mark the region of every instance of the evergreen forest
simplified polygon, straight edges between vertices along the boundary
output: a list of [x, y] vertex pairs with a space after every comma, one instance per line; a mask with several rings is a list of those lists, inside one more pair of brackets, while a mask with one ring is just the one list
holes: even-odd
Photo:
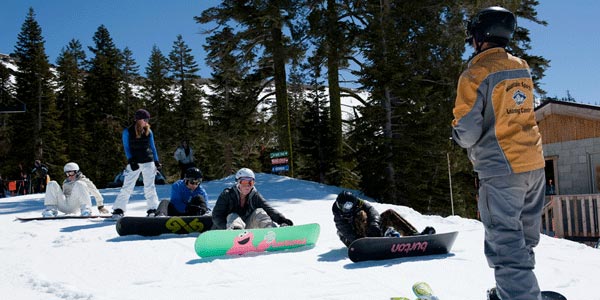
[[[75, 38], [63, 47], [57, 60], [51, 63], [46, 53], [43, 30], [37, 21], [34, 8], [30, 8], [19, 33], [17, 42], [10, 56], [17, 68], [11, 69], [0, 63], [0, 105], [25, 104], [25, 113], [0, 113], [0, 173], [4, 179], [18, 179], [20, 165], [26, 171], [31, 170], [34, 160], [39, 159], [49, 167], [52, 179], [62, 182], [64, 163], [76, 161], [84, 174], [103, 189], [127, 164], [121, 140], [122, 130], [133, 123], [133, 113], [141, 107], [151, 112], [150, 124], [154, 134], [163, 172], [170, 183], [178, 178], [178, 167], [172, 153], [184, 138], [189, 141], [205, 180], [222, 178], [245, 166], [259, 172], [271, 173], [271, 152], [287, 151], [289, 170], [282, 175], [359, 190], [380, 202], [410, 206], [424, 214], [476, 216], [475, 174], [464, 150], [452, 143], [450, 125], [457, 81], [473, 50], [465, 44], [464, 20], [485, 6], [501, 5], [517, 14], [519, 25], [508, 50], [529, 62], [536, 86], [536, 96], [546, 95], [538, 84], [549, 64], [548, 60], [536, 55], [530, 45], [529, 30], [521, 24], [547, 24], [537, 17], [535, 0], [472, 1], [458, 0], [399, 1], [395, 0], [226, 0], [213, 7], [197, 13], [195, 20], [207, 40], [202, 49], [191, 49], [181, 35], [173, 38], [172, 49], [162, 50], [155, 46], [147, 63], [134, 61], [132, 50], [116, 46], [107, 27], [99, 23], [91, 45], [83, 45]], [[211, 69], [211, 78], [198, 77], [199, 64], [193, 54], [206, 52], [205, 66]], [[351, 108], [351, 114], [343, 114], [343, 98], [361, 103]]]

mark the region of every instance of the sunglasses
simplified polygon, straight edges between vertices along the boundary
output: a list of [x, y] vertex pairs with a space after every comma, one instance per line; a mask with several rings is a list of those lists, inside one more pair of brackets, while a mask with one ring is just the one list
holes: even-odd
[[354, 204], [352, 201], [349, 201], [345, 202], [343, 204], [337, 203], [338, 208], [343, 212], [341, 213], [347, 214], [351, 212], [354, 206]]
[[203, 181], [200, 179], [196, 180], [186, 180], [187, 185], [188, 184], [194, 185], [198, 185]]
[[241, 186], [253, 187], [255, 182], [253, 181], [255, 180], [249, 179], [241, 179], [238, 181]]
[[76, 175], [76, 171], [68, 171], [66, 172], [65, 173], [66, 176], [71, 176]]

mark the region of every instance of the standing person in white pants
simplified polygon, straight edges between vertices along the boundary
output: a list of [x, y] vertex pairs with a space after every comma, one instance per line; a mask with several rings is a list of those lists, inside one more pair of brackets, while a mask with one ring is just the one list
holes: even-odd
[[150, 128], [149, 120], [150, 116], [149, 112], [144, 109], [140, 109], [135, 112], [135, 123], [124, 130], [122, 134], [122, 140], [125, 152], [128, 162], [125, 173], [124, 182], [122, 187], [114, 203], [112, 215], [113, 219], [118, 219], [124, 216], [126, 210], [126, 206], [129, 200], [139, 176], [143, 174], [144, 191], [147, 207], [147, 216], [155, 216], [159, 202], [155, 186], [155, 177], [160, 165], [153, 134]]
[[58, 211], [68, 214], [79, 211], [82, 216], [91, 216], [91, 198], [90, 193], [95, 199], [99, 213], [107, 214], [109, 211], [103, 206], [103, 198], [99, 191], [91, 180], [82, 174], [77, 163], [69, 162], [64, 167], [64, 172], [67, 177], [63, 183], [62, 189], [56, 181], [50, 181], [46, 188], [45, 199], [44, 203], [46, 208], [42, 213], [43, 217], [56, 217]]

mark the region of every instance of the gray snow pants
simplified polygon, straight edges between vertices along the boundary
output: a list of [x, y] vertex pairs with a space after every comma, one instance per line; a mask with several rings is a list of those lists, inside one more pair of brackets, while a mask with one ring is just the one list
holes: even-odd
[[236, 213], [230, 213], [227, 217], [227, 222], [226, 229], [245, 229], [260, 228], [277, 227], [268, 214], [261, 208], [257, 208], [248, 216], [244, 219]]
[[485, 235], [484, 250], [489, 266], [495, 270], [495, 278], [498, 295], [504, 300], [541, 300], [540, 289], [534, 272], [535, 260], [533, 249], [538, 243], [540, 238], [541, 214], [544, 203], [545, 181], [544, 168], [532, 171], [495, 177], [482, 178], [480, 182], [478, 207], [480, 212], [481, 219], [485, 227]]

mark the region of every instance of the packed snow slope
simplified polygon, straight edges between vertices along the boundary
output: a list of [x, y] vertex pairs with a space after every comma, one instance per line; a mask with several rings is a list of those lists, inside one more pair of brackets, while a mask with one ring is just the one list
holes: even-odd
[[[425, 257], [353, 263], [347, 258], [347, 248], [338, 240], [330, 207], [341, 188], [269, 174], [258, 174], [256, 187], [272, 205], [297, 224], [317, 222], [321, 225], [321, 234], [317, 244], [313, 247], [235, 257], [199, 258], [193, 250], [197, 234], [183, 235], [170, 234], [150, 238], [138, 236], [119, 237], [112, 221], [93, 219], [80, 219], [22, 222], [14, 220], [17, 216], [31, 217], [40, 215], [43, 208], [43, 194], [35, 194], [0, 199], [0, 293], [3, 299], [150, 299], [389, 299], [394, 296], [414, 297], [410, 287], [417, 281], [427, 281], [441, 300], [485, 300], [485, 291], [494, 285], [493, 272], [488, 267], [483, 252], [483, 228], [480, 221], [458, 217], [427, 216], [407, 207], [375, 203], [375, 207], [381, 212], [389, 208], [395, 209], [419, 229], [433, 225], [438, 232], [460, 231], [450, 254]], [[543, 236], [536, 250], [536, 273], [542, 289], [558, 291], [571, 300], [599, 300], [600, 250], [565, 240]], [[204, 183], [212, 208], [221, 190], [234, 183], [232, 176]], [[136, 187], [125, 215], [143, 216], [146, 210], [142, 187]], [[101, 190], [108, 208], [114, 202], [119, 188]], [[169, 197], [170, 185], [157, 186], [160, 199]]]

